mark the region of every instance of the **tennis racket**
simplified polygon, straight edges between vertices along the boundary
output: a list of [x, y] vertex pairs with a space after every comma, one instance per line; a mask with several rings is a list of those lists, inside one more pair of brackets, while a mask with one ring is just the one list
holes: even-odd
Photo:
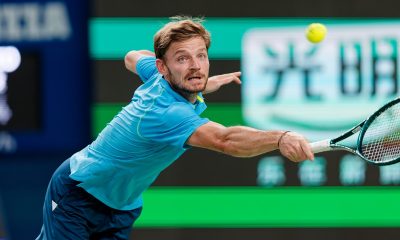
[[368, 162], [378, 165], [388, 165], [400, 162], [400, 97], [387, 103], [365, 120], [354, 127], [345, 133], [336, 138], [310, 143], [313, 152], [316, 153], [337, 150], [344, 150], [357, 155]]

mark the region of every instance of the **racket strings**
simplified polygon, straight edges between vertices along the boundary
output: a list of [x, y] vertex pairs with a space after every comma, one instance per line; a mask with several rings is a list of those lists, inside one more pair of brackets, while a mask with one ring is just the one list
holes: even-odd
[[400, 157], [400, 104], [396, 104], [383, 111], [380, 115], [374, 119], [368, 127], [364, 135], [362, 146], [362, 150], [361, 154], [367, 159], [374, 162], [379, 163], [383, 163], [393, 161]]

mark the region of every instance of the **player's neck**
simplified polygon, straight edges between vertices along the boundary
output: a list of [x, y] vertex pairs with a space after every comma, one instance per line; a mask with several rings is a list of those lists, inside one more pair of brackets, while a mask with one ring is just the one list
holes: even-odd
[[197, 93], [189, 93], [184, 91], [180, 91], [176, 89], [174, 90], [176, 91], [182, 96], [190, 102], [193, 103], [195, 103], [197, 99]]

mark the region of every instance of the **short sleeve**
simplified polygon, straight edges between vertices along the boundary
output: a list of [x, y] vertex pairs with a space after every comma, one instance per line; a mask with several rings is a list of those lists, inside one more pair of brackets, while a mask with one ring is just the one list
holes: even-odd
[[207, 118], [202, 118], [198, 116], [190, 105], [183, 103], [175, 103], [162, 113], [158, 113], [155, 111], [143, 118], [139, 128], [140, 135], [145, 138], [149, 139], [153, 141], [166, 144], [184, 148], [186, 142], [196, 129], [209, 121]]
[[156, 58], [151, 56], [143, 56], [137, 61], [136, 66], [136, 71], [143, 82], [145, 82], [150, 79], [150, 78], [156, 74], [158, 74], [158, 71], [156, 67]]

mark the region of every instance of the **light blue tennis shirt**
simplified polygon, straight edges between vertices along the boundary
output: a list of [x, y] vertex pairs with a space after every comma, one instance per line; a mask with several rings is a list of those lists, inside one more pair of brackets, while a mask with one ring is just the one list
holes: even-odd
[[200, 92], [194, 105], [172, 89], [168, 82], [160, 75], [155, 66], [155, 57], [141, 57], [136, 66], [137, 72], [144, 83], [135, 92], [130, 104], [122, 109], [90, 145], [75, 154], [70, 158], [71, 178], [81, 182], [78, 186], [81, 187], [111, 208], [122, 210], [132, 210], [142, 205], [141, 195], [152, 183], [161, 172], [183, 154], [188, 147], [185, 143], [194, 131], [209, 120], [198, 116], [207, 108]]

